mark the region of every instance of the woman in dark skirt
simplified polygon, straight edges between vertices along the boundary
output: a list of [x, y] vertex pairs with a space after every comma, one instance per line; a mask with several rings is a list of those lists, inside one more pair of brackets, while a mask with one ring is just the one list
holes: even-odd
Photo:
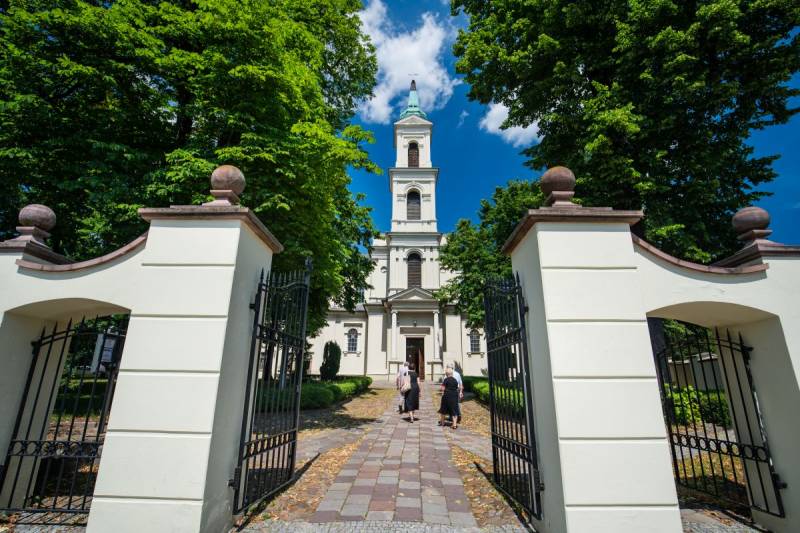
[[409, 364], [408, 371], [408, 377], [411, 387], [408, 391], [404, 393], [404, 411], [410, 413], [410, 422], [414, 423], [414, 413], [419, 409], [420, 389], [418, 381], [418, 377], [413, 364]]
[[456, 430], [457, 424], [459, 389], [458, 381], [453, 376], [453, 372], [451, 368], [447, 368], [445, 372], [446, 376], [441, 385], [442, 395], [439, 412], [440, 416], [440, 420], [439, 425], [444, 425], [444, 421], [446, 416], [452, 417], [452, 428]]

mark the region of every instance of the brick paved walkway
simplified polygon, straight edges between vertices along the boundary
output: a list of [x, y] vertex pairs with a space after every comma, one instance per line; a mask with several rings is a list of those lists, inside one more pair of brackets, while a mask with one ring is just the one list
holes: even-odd
[[[386, 418], [381, 427], [367, 434], [360, 447], [343, 467], [316, 510], [311, 522], [404, 521], [470, 527], [477, 525], [470, 508], [459, 472], [450, 459], [450, 448], [443, 431], [452, 431], [437, 426], [438, 417], [429, 398], [423, 397], [420, 402], [420, 420], [412, 424], [395, 413], [396, 403], [392, 404], [385, 413]], [[425, 387], [423, 396], [431, 393], [431, 388]]]

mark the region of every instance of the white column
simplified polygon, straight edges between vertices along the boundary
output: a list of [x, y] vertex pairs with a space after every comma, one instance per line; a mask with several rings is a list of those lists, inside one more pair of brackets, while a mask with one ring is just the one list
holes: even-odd
[[400, 360], [398, 352], [398, 315], [397, 311], [392, 311], [392, 360]]
[[543, 503], [546, 522], [535, 522], [535, 529], [543, 533], [639, 532], [676, 533], [682, 530], [670, 456], [639, 279], [627, 220], [615, 221], [626, 213], [608, 211], [609, 216], [592, 224], [579, 208], [571, 208], [577, 219], [569, 222], [567, 208], [557, 213], [563, 217], [548, 223], [549, 210], [531, 211], [534, 223], [511, 251], [513, 269], [519, 273], [527, 304], [533, 310], [527, 317], [537, 439], [546, 493]]
[[441, 360], [441, 352], [439, 344], [439, 310], [433, 312], [433, 336], [434, 356], [434, 360]]

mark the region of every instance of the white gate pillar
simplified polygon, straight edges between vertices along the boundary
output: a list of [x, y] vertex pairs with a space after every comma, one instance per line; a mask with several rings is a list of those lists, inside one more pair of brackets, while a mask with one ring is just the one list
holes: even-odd
[[250, 210], [234, 204], [244, 185], [239, 169], [221, 166], [212, 177], [212, 191], [218, 199], [202, 206], [174, 206], [169, 208], [140, 210], [140, 215], [151, 223], [141, 260], [142, 276], [130, 280], [143, 295], [140, 305], [133, 306], [88, 523], [88, 533], [195, 532], [221, 532], [230, 527], [232, 520], [232, 489], [228, 486], [236, 465], [253, 319], [249, 306], [257, 288], [260, 272], [270, 270], [272, 255], [283, 248]]
[[679, 533], [681, 523], [654, 363], [629, 226], [643, 217], [641, 211], [616, 211], [609, 208], [584, 208], [571, 203], [575, 180], [568, 168], [554, 167], [540, 181], [549, 207], [529, 211], [504, 247], [511, 256], [514, 271], [519, 274], [529, 310], [527, 321], [536, 432], [542, 478], [543, 521], [534, 525], [541, 533]]

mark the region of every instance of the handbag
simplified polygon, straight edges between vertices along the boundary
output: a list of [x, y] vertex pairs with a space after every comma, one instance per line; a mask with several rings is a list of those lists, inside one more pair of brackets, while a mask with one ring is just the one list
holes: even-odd
[[403, 382], [401, 386], [400, 391], [401, 393], [405, 393], [409, 391], [411, 388], [411, 381], [410, 376], [411, 375], [407, 374], [403, 377]]

